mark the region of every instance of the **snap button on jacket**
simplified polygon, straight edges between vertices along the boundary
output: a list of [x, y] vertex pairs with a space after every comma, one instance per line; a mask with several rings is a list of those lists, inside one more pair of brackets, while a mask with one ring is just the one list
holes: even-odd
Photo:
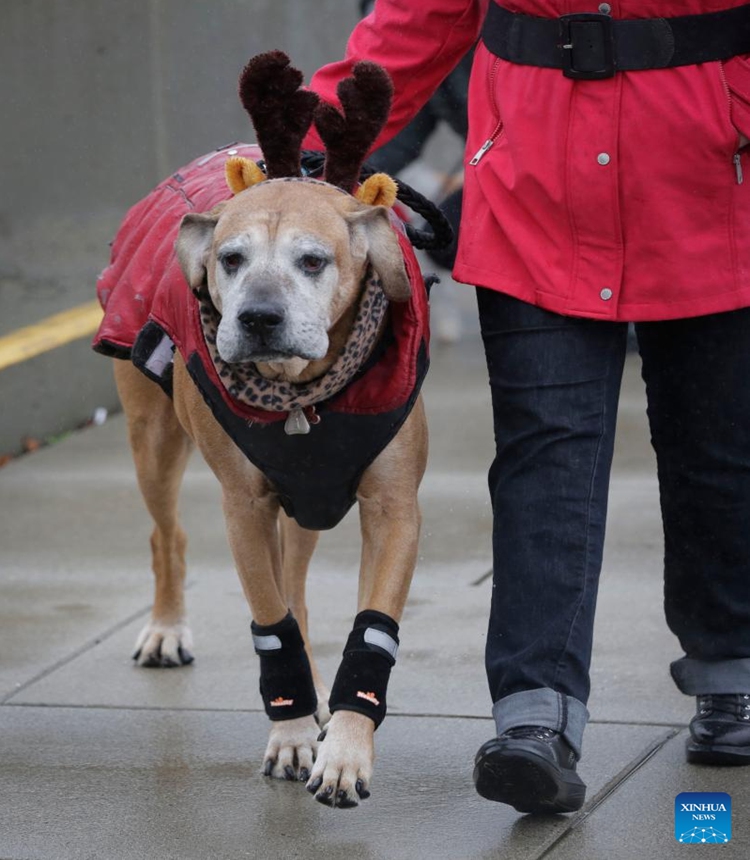
[[[476, 52], [469, 90], [469, 134], [466, 148], [463, 216], [454, 275], [459, 281], [495, 289], [561, 314], [620, 321], [638, 321], [689, 317], [750, 306], [750, 156], [741, 145], [741, 136], [750, 137], [750, 59], [747, 54], [724, 61], [664, 69], [619, 73], [605, 80], [570, 80], [560, 70], [513, 64], [496, 57], [480, 42]], [[327, 101], [335, 102], [335, 86], [358, 59], [380, 62], [394, 79], [395, 93], [392, 116], [376, 148], [405, 125], [478, 37], [488, 6], [487, 0], [378, 0], [374, 12], [360, 23], [350, 38], [345, 60], [322, 68], [310, 84]], [[645, 18], [700, 14], [743, 5], [733, 0], [611, 0], [613, 18]], [[545, 17], [598, 10], [590, 0], [518, 0], [502, 4], [513, 12]], [[305, 145], [321, 147], [313, 131]]]

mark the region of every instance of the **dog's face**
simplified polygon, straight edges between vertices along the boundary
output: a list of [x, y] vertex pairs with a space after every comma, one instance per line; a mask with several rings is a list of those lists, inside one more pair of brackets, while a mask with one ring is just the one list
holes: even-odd
[[299, 369], [328, 355], [330, 330], [357, 299], [367, 264], [371, 263], [380, 276], [387, 296], [396, 301], [408, 299], [410, 288], [398, 241], [390, 225], [387, 210], [359, 203], [354, 198], [322, 183], [266, 181], [235, 196], [218, 211], [207, 215], [185, 215], [177, 242], [178, 258], [187, 279], [193, 289], [207, 285], [213, 303], [221, 315], [216, 348], [226, 362], [285, 363]]

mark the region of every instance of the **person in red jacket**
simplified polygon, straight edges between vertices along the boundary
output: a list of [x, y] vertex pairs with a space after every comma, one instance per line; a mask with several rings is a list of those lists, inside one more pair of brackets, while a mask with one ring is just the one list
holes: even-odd
[[636, 322], [653, 444], [656, 452], [665, 541], [665, 604], [667, 621], [685, 653], [670, 666], [679, 690], [699, 700], [686, 750], [689, 762], [750, 765], [750, 371], [750, 181], [745, 181], [750, 114], [750, 7], [734, 0], [512, 0], [377, 0], [374, 11], [352, 33], [344, 60], [322, 68], [310, 87], [334, 103], [337, 84], [359, 59], [381, 63], [393, 77], [395, 93], [392, 115], [376, 147], [406, 124], [479, 36], [470, 82], [464, 201], [454, 278], [476, 286], [494, 412], [496, 455], [488, 476], [493, 508], [494, 585], [485, 659], [498, 734], [476, 753], [474, 776], [478, 793], [524, 812], [566, 812], [581, 808], [586, 788], [576, 772], [586, 720], [593, 621], [603, 545], [609, 476], [628, 321]]

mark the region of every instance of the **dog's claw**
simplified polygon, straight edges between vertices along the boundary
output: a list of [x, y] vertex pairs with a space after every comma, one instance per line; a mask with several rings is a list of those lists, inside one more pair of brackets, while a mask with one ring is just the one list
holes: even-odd
[[315, 795], [315, 799], [319, 802], [332, 808], [335, 804], [332, 796], [334, 791], [334, 786], [328, 786], [322, 791]]
[[315, 794], [323, 783], [323, 778], [318, 776], [313, 782], [306, 786], [307, 789], [310, 793]]
[[299, 776], [299, 781], [307, 783], [306, 782], [309, 780], [310, 774], [309, 770], [304, 767], [300, 769]]
[[327, 728], [324, 728], [320, 733], [318, 736], [317, 741], [322, 743], [325, 739], [327, 735]]
[[194, 662], [194, 655], [186, 648], [179, 646], [178, 651], [179, 657], [182, 665], [188, 665]]
[[284, 768], [285, 779], [292, 781], [297, 779], [296, 775], [292, 766], [287, 764]]
[[[162, 654], [160, 649], [153, 653], [148, 655], [139, 665], [145, 668], [175, 668], [192, 663], [194, 659], [193, 655], [181, 646], [178, 650], [178, 655], [177, 659], [168, 655]], [[133, 655], [133, 660], [139, 662], [144, 649], [139, 648]]]
[[355, 788], [357, 793], [362, 800], [369, 798], [372, 794], [368, 790], [364, 788], [364, 784], [361, 779], [356, 781]]
[[274, 762], [269, 759], [264, 763], [263, 770], [263, 775], [269, 777], [267, 776], [271, 776], [272, 770], [273, 772]]
[[358, 806], [358, 802], [355, 798], [350, 798], [346, 790], [342, 789], [338, 792], [336, 799], [336, 807], [344, 809], [351, 808]]

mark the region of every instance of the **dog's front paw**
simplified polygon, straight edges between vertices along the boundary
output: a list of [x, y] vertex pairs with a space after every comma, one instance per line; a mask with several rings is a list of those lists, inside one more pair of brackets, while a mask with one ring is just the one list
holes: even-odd
[[307, 788], [319, 802], [331, 807], [350, 808], [358, 805], [360, 799], [365, 799], [370, 796], [369, 788], [374, 760], [374, 721], [363, 715], [348, 711], [337, 711], [332, 716], [319, 751]]
[[313, 715], [289, 720], [272, 722], [268, 744], [264, 756], [262, 772], [265, 776], [288, 780], [307, 781], [310, 776], [318, 747], [319, 728]]
[[137, 640], [133, 657], [139, 666], [152, 668], [156, 667], [167, 668], [177, 667], [192, 663], [194, 659], [192, 652], [193, 645], [191, 632], [186, 623], [165, 624], [157, 622], [152, 619], [142, 630]]

